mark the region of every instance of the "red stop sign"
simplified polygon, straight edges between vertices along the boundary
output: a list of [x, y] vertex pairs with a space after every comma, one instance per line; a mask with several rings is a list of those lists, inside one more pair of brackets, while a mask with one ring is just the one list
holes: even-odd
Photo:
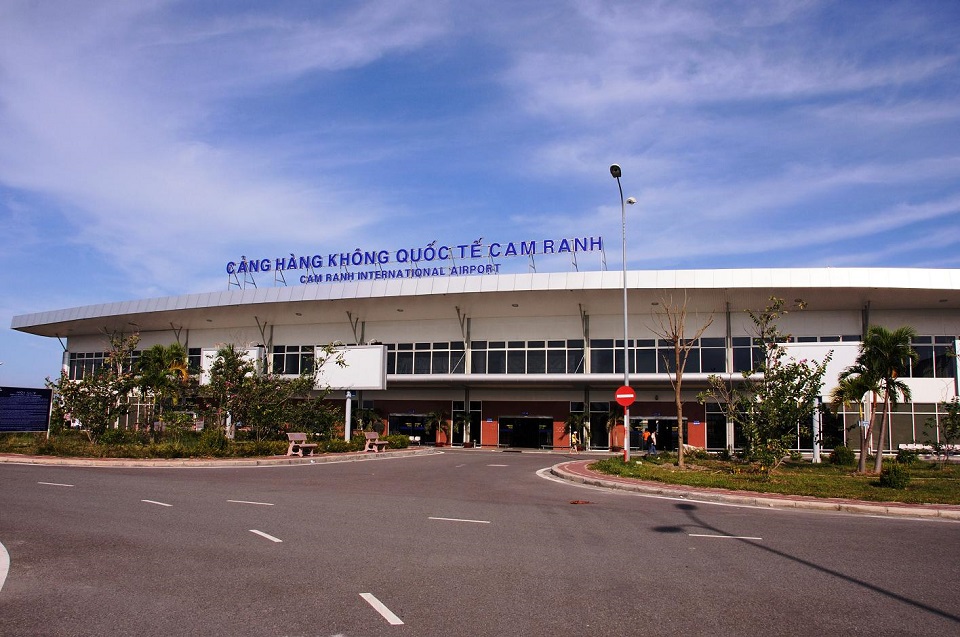
[[623, 407], [628, 407], [634, 403], [636, 398], [636, 392], [629, 386], [622, 386], [616, 390], [615, 395], [616, 402]]

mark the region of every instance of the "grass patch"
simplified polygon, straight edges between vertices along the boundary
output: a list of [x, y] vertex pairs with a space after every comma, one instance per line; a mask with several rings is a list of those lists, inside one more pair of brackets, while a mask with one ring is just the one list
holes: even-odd
[[[656, 459], [639, 459], [627, 464], [619, 457], [605, 459], [591, 465], [592, 469], [606, 474], [679, 485], [827, 498], [845, 498], [869, 501], [938, 504], [960, 504], [960, 465], [950, 463], [941, 469], [936, 463], [919, 461], [909, 465], [898, 465], [909, 474], [909, 484], [903, 489], [880, 487], [879, 475], [858, 475], [850, 468], [826, 463], [818, 464], [801, 461], [788, 461], [769, 478], [749, 465], [732, 461], [699, 458], [682, 470], [675, 465], [676, 457], [662, 454]], [[889, 466], [893, 461], [885, 461], [884, 466]]]

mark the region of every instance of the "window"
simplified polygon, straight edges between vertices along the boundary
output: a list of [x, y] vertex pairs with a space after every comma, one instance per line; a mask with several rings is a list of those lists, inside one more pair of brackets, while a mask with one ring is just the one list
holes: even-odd
[[700, 372], [705, 373], [726, 373], [726, 340], [722, 337], [717, 338], [700, 338]]
[[954, 355], [954, 346], [955, 338], [950, 336], [917, 336], [912, 339], [911, 343], [918, 356], [918, 360], [909, 362], [909, 377], [920, 378], [952, 378], [956, 376], [956, 359]]
[[465, 366], [465, 357], [464, 342], [426, 342], [387, 344], [387, 374], [414, 374], [418, 375], [439, 374], [463, 374]]
[[754, 339], [750, 337], [733, 337], [733, 354], [734, 372], [738, 372], [749, 371], [757, 368], [763, 359], [761, 348], [757, 345], [753, 344]]
[[71, 380], [80, 380], [91, 375], [101, 368], [104, 364], [106, 354], [103, 352], [93, 352], [89, 353], [71, 353], [69, 359], [69, 370], [68, 375]]
[[189, 348], [187, 360], [188, 364], [188, 371], [192, 374], [199, 374], [201, 370], [202, 360], [202, 348]]
[[303, 373], [313, 373], [315, 362], [315, 345], [280, 345], [273, 347], [272, 353], [273, 359], [273, 373], [283, 375], [299, 375]]
[[[109, 353], [105, 352], [89, 352], [87, 353], [70, 353], [68, 367], [68, 376], [70, 380], [80, 380], [93, 374], [103, 367], [107, 362]], [[135, 370], [141, 355], [141, 350], [134, 350], [124, 362], [122, 368], [124, 372], [129, 373]]]

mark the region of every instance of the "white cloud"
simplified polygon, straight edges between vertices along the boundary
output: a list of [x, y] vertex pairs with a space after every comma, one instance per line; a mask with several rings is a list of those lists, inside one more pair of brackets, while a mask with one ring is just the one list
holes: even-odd
[[[227, 131], [212, 138], [206, 131], [223, 98], [291, 81], [309, 72], [336, 71], [369, 63], [385, 55], [418, 46], [443, 33], [443, 11], [400, 2], [375, 2], [308, 19], [268, 12], [221, 16], [183, 13], [183, 4], [158, 3], [58, 3], [56, 12], [49, 4], [17, 3], [8, 6], [0, 21], [0, 133], [0, 184], [60, 200], [79, 241], [105, 251], [118, 267], [138, 268], [146, 280], [173, 269], [186, 273], [199, 261], [253, 237], [262, 242], [289, 240], [289, 227], [299, 228], [300, 238], [340, 236], [373, 221], [377, 207], [368, 197], [330, 176], [292, 176], [284, 164], [299, 150], [297, 137], [247, 147], [242, 131]], [[271, 223], [281, 215], [287, 224]], [[313, 139], [313, 150], [324, 151]]]

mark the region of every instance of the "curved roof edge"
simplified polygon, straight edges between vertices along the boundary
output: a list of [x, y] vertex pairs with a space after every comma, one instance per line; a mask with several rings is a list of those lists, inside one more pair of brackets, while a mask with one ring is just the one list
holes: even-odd
[[[591, 271], [586, 272], [535, 273], [370, 280], [233, 290], [90, 305], [14, 316], [10, 328], [28, 331], [32, 327], [62, 322], [130, 314], [189, 309], [215, 308], [284, 302], [403, 297], [470, 293], [618, 289], [622, 287], [621, 271]], [[695, 289], [838, 288], [912, 289], [960, 291], [960, 269], [882, 268], [783, 268], [775, 269], [644, 270], [626, 272], [629, 289]]]

